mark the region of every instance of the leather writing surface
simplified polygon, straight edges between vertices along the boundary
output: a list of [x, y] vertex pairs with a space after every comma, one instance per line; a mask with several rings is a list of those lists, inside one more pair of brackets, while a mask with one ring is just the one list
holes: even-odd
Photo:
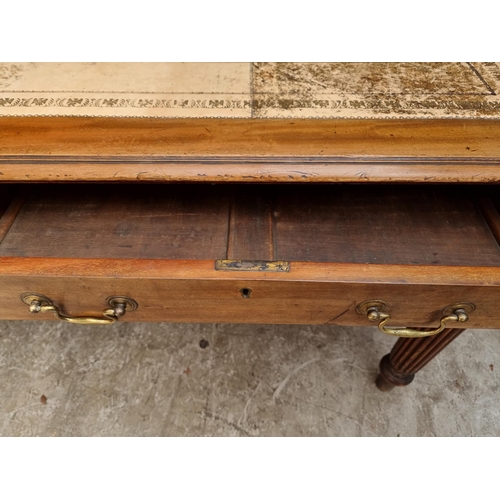
[[0, 116], [61, 116], [199, 118], [481, 118], [500, 118], [500, 63], [2, 63], [0, 67]]

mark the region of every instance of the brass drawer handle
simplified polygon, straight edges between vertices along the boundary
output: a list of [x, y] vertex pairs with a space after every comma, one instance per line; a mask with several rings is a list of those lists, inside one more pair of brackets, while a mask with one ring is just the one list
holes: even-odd
[[62, 314], [58, 306], [55, 305], [51, 299], [41, 294], [30, 292], [26, 292], [21, 295], [21, 300], [29, 306], [30, 313], [36, 314], [40, 312], [51, 312], [60, 320], [76, 324], [111, 324], [116, 322], [120, 316], [122, 316], [128, 311], [132, 311], [137, 309], [138, 305], [136, 301], [127, 297], [113, 296], [108, 298], [107, 302], [110, 307], [103, 311], [103, 318], [89, 317], [84, 316], [80, 317], [73, 317]]
[[466, 322], [469, 318], [468, 314], [472, 312], [475, 308], [474, 304], [468, 303], [464, 303], [454, 304], [446, 307], [443, 311], [444, 316], [440, 319], [440, 325], [437, 329], [431, 330], [426, 330], [422, 331], [404, 327], [398, 328], [387, 327], [386, 324], [391, 318], [390, 314], [383, 312], [387, 305], [386, 301], [378, 300], [372, 300], [364, 302], [357, 307], [358, 314], [365, 314], [370, 321], [379, 321], [378, 327], [380, 331], [387, 334], [396, 336], [413, 338], [424, 337], [435, 335], [450, 327], [449, 322]]

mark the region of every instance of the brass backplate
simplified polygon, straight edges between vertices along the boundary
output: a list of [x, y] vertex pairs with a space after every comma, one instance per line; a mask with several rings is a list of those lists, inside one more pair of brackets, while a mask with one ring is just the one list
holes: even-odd
[[113, 309], [117, 306], [121, 304], [126, 304], [126, 311], [129, 312], [136, 310], [138, 308], [138, 304], [135, 300], [128, 297], [120, 296], [111, 296], [106, 299], [107, 304]]
[[53, 305], [52, 300], [45, 296], [41, 294], [34, 292], [26, 292], [21, 295], [21, 300], [26, 304], [29, 306], [35, 301], [39, 301], [41, 306], [44, 306]]
[[220, 259], [215, 261], [215, 270], [226, 271], [245, 271], [268, 272], [290, 272], [290, 263], [287, 261], [272, 261], [250, 260], [228, 260]]
[[458, 303], [450, 305], [443, 309], [443, 314], [447, 316], [450, 315], [454, 314], [454, 311], [461, 309], [465, 311], [465, 313], [469, 314], [475, 310], [475, 305], [471, 303], [465, 302], [461, 303]]
[[[138, 303], [134, 300], [130, 298], [122, 296], [111, 296], [106, 299], [107, 304], [112, 308], [114, 308], [120, 304], [126, 304], [126, 308], [127, 312], [133, 311], [138, 308]], [[26, 305], [31, 305], [33, 301], [39, 301], [41, 306], [53, 305], [52, 300], [45, 296], [41, 294], [34, 292], [26, 292], [21, 295], [21, 299]]]
[[387, 302], [380, 300], [375, 299], [371, 300], [368, 300], [361, 303], [356, 307], [356, 312], [361, 315], [366, 316], [369, 309], [376, 308], [380, 312], [384, 311], [388, 306]]

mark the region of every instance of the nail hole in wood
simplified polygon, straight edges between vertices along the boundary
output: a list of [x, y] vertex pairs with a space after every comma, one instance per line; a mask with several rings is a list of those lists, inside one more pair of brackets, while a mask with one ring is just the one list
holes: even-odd
[[252, 290], [248, 288], [242, 288], [240, 291], [242, 297], [245, 298], [250, 298], [250, 293], [251, 295]]

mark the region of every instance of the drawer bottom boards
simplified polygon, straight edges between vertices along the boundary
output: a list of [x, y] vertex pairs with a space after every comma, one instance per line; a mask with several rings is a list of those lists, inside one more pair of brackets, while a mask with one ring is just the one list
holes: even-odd
[[470, 302], [475, 306], [466, 327], [497, 328], [500, 324], [500, 246], [499, 189], [494, 187], [370, 186], [324, 185], [320, 186], [142, 185], [61, 185], [3, 186], [0, 225], [0, 318], [5, 319], [56, 319], [52, 313], [32, 314], [20, 297], [28, 292], [41, 294], [55, 303], [63, 315], [101, 317], [110, 296], [126, 296], [138, 302], [137, 310], [127, 312], [119, 321], [170, 321], [370, 325], [366, 315], [360, 313], [359, 305], [368, 300], [384, 300], [393, 325], [432, 327], [438, 325], [446, 306]]

